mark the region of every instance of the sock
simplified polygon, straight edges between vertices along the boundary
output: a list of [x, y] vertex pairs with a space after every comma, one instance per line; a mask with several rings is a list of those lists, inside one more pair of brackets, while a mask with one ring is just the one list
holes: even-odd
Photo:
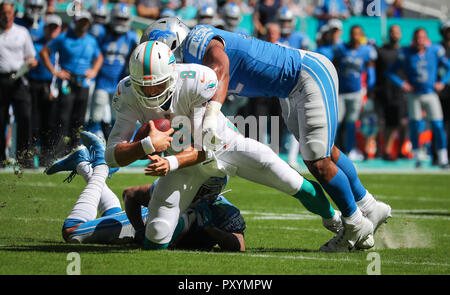
[[343, 172], [347, 177], [350, 183], [352, 191], [355, 201], [358, 201], [362, 199], [365, 195], [367, 191], [363, 185], [362, 184], [357, 174], [357, 172], [353, 164], [343, 152], [341, 152], [338, 160], [336, 164]]
[[345, 125], [346, 134], [345, 149], [347, 152], [348, 153], [353, 150], [353, 149], [355, 145], [355, 131], [356, 127], [355, 122], [346, 122]]
[[[98, 207], [98, 210], [101, 216], [106, 216], [117, 213], [122, 211], [121, 205], [119, 200], [117, 197], [105, 183], [100, 199]], [[90, 178], [91, 178], [93, 173], [93, 169], [89, 162], [80, 162], [77, 166], [77, 173], [81, 175], [85, 180], [88, 184]]]
[[83, 221], [87, 221], [94, 220], [97, 215], [97, 209], [103, 189], [105, 185], [105, 180], [108, 175], [108, 167], [105, 165], [100, 165], [92, 169], [93, 173], [88, 182], [86, 186], [80, 195], [72, 210], [67, 219], [75, 219]]
[[289, 143], [290, 147], [288, 155], [288, 163], [292, 164], [293, 163], [297, 163], [298, 161], [299, 147], [299, 143], [295, 138], [295, 136], [291, 134], [289, 138]]
[[371, 194], [367, 191], [364, 197], [360, 200], [356, 202], [356, 203], [358, 207], [363, 213], [369, 209], [372, 205], [376, 203], [376, 199], [374, 198], [372, 194]]
[[169, 244], [169, 243], [162, 244], [158, 244], [151, 241], [146, 238], [144, 240], [144, 249], [149, 250], [163, 250], [168, 248]]
[[411, 120], [409, 124], [410, 130], [410, 139], [412, 146], [413, 150], [417, 150], [419, 147], [419, 135], [421, 122], [416, 120]]
[[331, 181], [326, 184], [321, 184], [325, 190], [330, 196], [341, 212], [344, 217], [349, 217], [354, 213], [357, 208], [348, 178], [347, 177], [342, 170], [338, 167], [336, 174]]
[[307, 210], [324, 218], [331, 218], [335, 215], [335, 211], [326, 197], [321, 186], [317, 182], [311, 181], [304, 179], [301, 187], [299, 191], [293, 196], [299, 200]]
[[354, 225], [358, 225], [360, 223], [363, 216], [361, 210], [357, 209], [356, 209], [354, 213], [347, 217], [343, 217], [343, 222], [346, 224]]

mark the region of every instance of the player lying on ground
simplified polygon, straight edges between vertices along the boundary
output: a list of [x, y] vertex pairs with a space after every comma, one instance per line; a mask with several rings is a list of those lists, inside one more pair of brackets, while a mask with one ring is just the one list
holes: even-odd
[[202, 128], [205, 135], [213, 138], [212, 142], [220, 142], [221, 138], [218, 133], [220, 108], [228, 93], [249, 97], [279, 97], [283, 116], [289, 130], [299, 142], [301, 155], [308, 169], [320, 183], [333, 200], [343, 215], [343, 230], [336, 236], [322, 246], [320, 250], [329, 252], [348, 251], [357, 248], [371, 248], [374, 244], [373, 233], [390, 216], [391, 208], [373, 197], [361, 183], [352, 162], [334, 144], [338, 114], [338, 78], [334, 66], [326, 57], [313, 52], [288, 48], [250, 37], [221, 30], [205, 25], [197, 25], [191, 30], [176, 17], [159, 19], [150, 25], [143, 34], [141, 41], [156, 40], [166, 43], [175, 53], [180, 61], [207, 65], [216, 72], [219, 82], [216, 94], [207, 105]]
[[[62, 233], [64, 240], [70, 243], [135, 243], [142, 244], [144, 240], [144, 224], [148, 216], [147, 207], [151, 198], [153, 188], [152, 184], [128, 188], [123, 191], [125, 210], [123, 212], [119, 200], [106, 184], [107, 167], [103, 159], [104, 146], [99, 138], [92, 134], [82, 133], [82, 141], [86, 146], [82, 146], [64, 158], [55, 162], [45, 172], [50, 175], [62, 171], [72, 171], [71, 175], [79, 174], [83, 177], [87, 184], [64, 223]], [[227, 182], [227, 178], [211, 178], [201, 187], [189, 208], [181, 215], [169, 246], [171, 249], [211, 250], [217, 243], [222, 251], [245, 251], [244, 237], [245, 222], [238, 208], [233, 205], [220, 195]], [[113, 173], [118, 169], [110, 169], [109, 174]], [[90, 154], [89, 150], [87, 146], [96, 152]], [[101, 218], [96, 218], [98, 212]]]
[[[219, 151], [204, 150], [201, 142], [189, 140], [201, 133], [205, 104], [215, 95], [217, 87], [217, 78], [214, 71], [205, 66], [193, 64], [176, 64], [175, 58], [168, 46], [161, 42], [150, 41], [139, 45], [133, 52], [130, 59], [130, 75], [119, 83], [113, 102], [116, 112], [116, 121], [107, 143], [105, 158], [110, 167], [125, 166], [155, 151], [150, 136], [135, 142], [130, 142], [138, 120], [142, 125], [151, 120], [166, 118], [172, 121], [183, 121], [183, 128], [173, 135], [175, 139], [168, 151], [171, 155], [166, 157], [152, 156], [153, 163], [146, 168], [149, 175], [161, 176], [153, 191], [149, 206], [149, 215], [146, 225], [145, 237], [150, 249], [167, 249], [181, 214], [188, 208], [201, 185], [211, 177], [238, 176], [251, 181], [271, 187], [299, 199], [309, 211], [322, 216], [324, 225], [333, 232], [337, 232], [341, 225], [340, 214], [336, 214], [318, 183], [308, 181], [265, 145], [239, 134], [235, 126], [220, 113], [218, 117], [218, 131], [224, 140], [223, 147]], [[180, 134], [183, 140], [181, 145]]]

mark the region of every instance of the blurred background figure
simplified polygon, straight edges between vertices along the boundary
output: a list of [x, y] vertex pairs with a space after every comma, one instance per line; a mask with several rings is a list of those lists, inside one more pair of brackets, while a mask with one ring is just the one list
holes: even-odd
[[95, 37], [99, 43], [100, 45], [104, 37], [106, 32], [105, 24], [106, 25], [108, 21], [108, 14], [109, 14], [107, 6], [102, 0], [98, 0], [97, 2], [93, 3], [93, 4], [90, 9], [90, 12], [93, 18], [93, 23], [89, 31], [89, 33]]
[[282, 4], [280, 0], [262, 0], [257, 2], [255, 6], [255, 10], [253, 16], [253, 22], [255, 31], [254, 34], [257, 38], [265, 39], [267, 31], [266, 25], [269, 23], [275, 23], [277, 20], [277, 15], [278, 11]]
[[281, 37], [280, 35], [279, 43], [294, 48], [307, 50], [309, 47], [309, 41], [308, 37], [304, 34], [295, 30], [296, 20], [295, 16], [288, 6], [284, 6], [279, 9], [278, 15], [278, 24], [279, 22]]
[[107, 26], [106, 34], [100, 45], [104, 60], [96, 79], [96, 86], [91, 107], [91, 114], [88, 129], [99, 136], [107, 139], [111, 128], [115, 119], [115, 113], [111, 106], [113, 94], [115, 93], [116, 87], [120, 80], [128, 74], [128, 64], [129, 56], [136, 46], [138, 41], [136, 32], [131, 29], [131, 20], [132, 16], [130, 8], [126, 3], [116, 3], [111, 13], [110, 22]]
[[197, 14], [197, 9], [195, 5], [193, 5], [192, 1], [188, 0], [181, 0], [181, 4], [177, 7], [176, 12], [176, 16], [182, 20], [183, 21], [193, 20], [196, 18]]
[[396, 160], [401, 154], [401, 147], [406, 137], [407, 120], [406, 115], [406, 98], [402, 89], [391, 82], [386, 76], [386, 71], [394, 62], [398, 57], [400, 46], [400, 41], [402, 36], [401, 29], [398, 25], [394, 25], [389, 28], [389, 41], [376, 51], [378, 56], [376, 63], [377, 75], [375, 88], [376, 98], [376, 104], [379, 108], [381, 121], [381, 136], [384, 142], [379, 144], [381, 150], [380, 153], [381, 157], [386, 160]]
[[[403, 89], [407, 94], [410, 135], [416, 167], [421, 167], [422, 163], [419, 154], [419, 139], [420, 127], [423, 116], [423, 109], [425, 109], [427, 120], [431, 126], [433, 137], [437, 150], [438, 162], [441, 168], [445, 169], [449, 168], [448, 160], [447, 139], [443, 123], [443, 113], [441, 104], [437, 94], [441, 92], [450, 79], [450, 62], [446, 56], [444, 48], [440, 44], [434, 45], [430, 44], [427, 33], [422, 27], [414, 31], [412, 46], [402, 48], [396, 60], [388, 70], [388, 76], [395, 84]], [[438, 80], [438, 71], [440, 65], [445, 69], [442, 76]], [[402, 79], [396, 73], [402, 69], [406, 77]]]
[[248, 31], [247, 30], [243, 28], [239, 28], [239, 24], [241, 23], [242, 19], [242, 15], [240, 7], [235, 3], [233, 2], [228, 2], [223, 6], [221, 14], [224, 22], [224, 29], [231, 32], [243, 34], [248, 36], [250, 35]]
[[[450, 83], [447, 83], [444, 89], [439, 95], [443, 109], [444, 115], [444, 123], [446, 127], [446, 131], [448, 136], [450, 129]], [[445, 21], [440, 28], [440, 33], [442, 37], [441, 45], [442, 45], [446, 53], [446, 57], [450, 60], [450, 20]], [[450, 137], [447, 136], [447, 147], [450, 143]]]
[[367, 86], [368, 96], [373, 97], [372, 92], [376, 80], [375, 65], [377, 54], [376, 50], [370, 45], [361, 44], [364, 34], [362, 28], [355, 24], [350, 30], [350, 39], [348, 44], [337, 44], [334, 53], [334, 57], [339, 79], [339, 97], [338, 110], [339, 118], [338, 118], [340, 133], [344, 134], [342, 151], [347, 154], [352, 161], [364, 160], [364, 156], [356, 147], [356, 122], [360, 116], [363, 100], [362, 76], [363, 72], [367, 72]]
[[[58, 96], [58, 92], [55, 86], [55, 80], [51, 72], [45, 66], [37, 55], [38, 66], [30, 71], [28, 75], [30, 82], [30, 91], [32, 99], [32, 142], [36, 150], [39, 143], [41, 152], [37, 153], [40, 167], [47, 167], [53, 159], [52, 152], [52, 147], [56, 144], [55, 133], [57, 126], [56, 97]], [[47, 15], [45, 19], [44, 36], [33, 43], [36, 51], [39, 52], [43, 47], [60, 34], [62, 25], [62, 19], [57, 15]], [[52, 53], [50, 57], [51, 64], [55, 66], [57, 62], [57, 54]]]
[[216, 12], [213, 6], [206, 4], [199, 9], [197, 13], [197, 23], [200, 25], [213, 25], [214, 18], [216, 17]]
[[[52, 74], [58, 78], [59, 93], [57, 106], [59, 133], [55, 157], [61, 157], [71, 151], [79, 142], [78, 134], [80, 129], [84, 124], [88, 104], [89, 92], [89, 88], [92, 81], [97, 75], [103, 63], [103, 56], [96, 40], [88, 31], [92, 23], [92, 17], [88, 11], [82, 10], [73, 17], [74, 25], [48, 44], [44, 46], [40, 53], [41, 60]], [[59, 59], [61, 70], [56, 71], [50, 59], [51, 54], [59, 52]]]
[[337, 19], [330, 19], [328, 23], [320, 28], [317, 38], [318, 40], [316, 51], [317, 52], [327, 57], [328, 59], [333, 60], [334, 58], [334, 53], [336, 45], [342, 43], [341, 37], [342, 33], [342, 26], [343, 26], [341, 21]]
[[331, 19], [339, 19], [346, 20], [350, 15], [346, 2], [343, 0], [319, 0], [316, 8], [314, 12], [314, 16], [319, 20], [319, 28], [326, 24]]
[[136, 5], [137, 15], [141, 17], [152, 19], [156, 19], [158, 18], [163, 5], [162, 4], [160, 0], [136, 0]]
[[34, 168], [33, 153], [33, 149], [31, 145], [32, 126], [31, 118], [32, 104], [31, 96], [29, 90], [29, 83], [23, 74], [29, 69], [37, 66], [36, 54], [30, 34], [27, 29], [14, 23], [14, 18], [15, 6], [13, 1], [3, 1], [0, 5], [0, 114], [0, 167], [6, 166], [6, 132], [10, 117], [9, 112], [10, 105], [13, 106], [15, 120], [17, 128], [16, 157], [18, 164], [24, 168]]
[[23, 18], [16, 18], [15, 23], [24, 27], [27, 28], [32, 38], [33, 42], [37, 40], [42, 38], [44, 34], [44, 17], [46, 13], [47, 5], [46, 0], [25, 0], [24, 6], [25, 12]]

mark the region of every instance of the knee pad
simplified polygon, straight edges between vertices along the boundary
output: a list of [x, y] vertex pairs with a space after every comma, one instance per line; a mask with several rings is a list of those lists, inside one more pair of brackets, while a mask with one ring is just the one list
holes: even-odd
[[170, 225], [167, 221], [160, 219], [156, 219], [158, 220], [153, 220], [148, 223], [145, 230], [145, 237], [152, 242], [159, 244], [169, 243], [170, 242], [172, 233]]
[[304, 160], [311, 161], [327, 157], [327, 147], [325, 143], [325, 142], [317, 140], [308, 140], [301, 149], [301, 154]]

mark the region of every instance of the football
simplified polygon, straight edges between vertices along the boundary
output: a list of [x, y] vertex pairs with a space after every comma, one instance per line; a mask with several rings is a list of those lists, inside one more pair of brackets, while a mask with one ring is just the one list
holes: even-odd
[[[147, 122], [139, 128], [139, 129], [136, 133], [134, 138], [134, 142], [139, 141], [148, 136], [150, 129], [150, 124], [151, 123]], [[171, 127], [171, 122], [167, 119], [159, 119], [155, 120], [151, 120], [153, 121], [155, 126], [158, 130], [163, 132], [168, 131]]]

